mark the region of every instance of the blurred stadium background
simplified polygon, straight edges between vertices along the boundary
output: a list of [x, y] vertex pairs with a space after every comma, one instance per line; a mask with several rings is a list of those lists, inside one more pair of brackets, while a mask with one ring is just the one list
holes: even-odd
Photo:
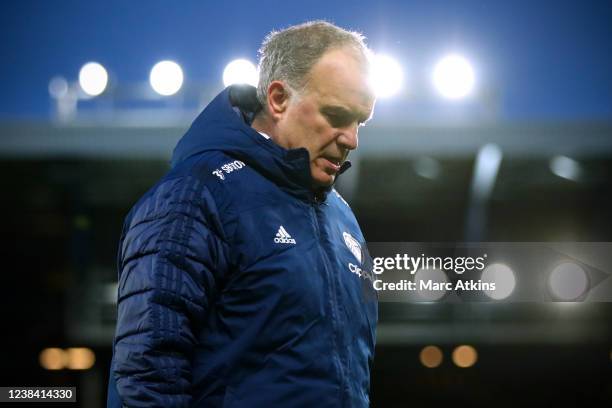
[[[360, 150], [351, 156], [355, 167], [340, 178], [337, 188], [348, 199], [369, 242], [551, 241], [612, 242], [612, 57], [610, 51], [612, 5], [608, 2], [519, 2], [513, 5], [466, 2], [355, 3], [355, 10], [315, 2], [312, 13], [275, 2], [263, 2], [258, 8], [245, 4], [234, 18], [219, 6], [157, 2], [99, 4], [18, 2], [8, 5], [0, 21], [6, 40], [0, 47], [4, 58], [0, 72], [5, 92], [0, 98], [0, 169], [3, 223], [1, 304], [3, 312], [1, 385], [77, 386], [78, 407], [104, 407], [115, 315], [116, 274], [115, 255], [123, 218], [135, 202], [168, 168], [171, 151], [200, 109], [229, 82], [252, 81], [256, 48], [267, 31], [310, 19], [323, 18], [366, 33], [379, 61], [379, 99], [373, 121], [360, 131]], [[603, 407], [612, 404], [612, 308], [610, 303], [519, 303], [509, 298], [497, 303], [382, 303], [372, 387], [373, 407], [491, 407]], [[223, 70], [236, 57], [243, 61]], [[180, 27], [171, 34], [162, 29]]]

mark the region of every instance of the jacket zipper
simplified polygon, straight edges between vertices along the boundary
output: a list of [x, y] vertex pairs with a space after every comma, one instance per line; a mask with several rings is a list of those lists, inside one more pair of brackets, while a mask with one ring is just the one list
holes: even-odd
[[[334, 352], [334, 356], [338, 367], [340, 378], [340, 395], [341, 401], [344, 402], [345, 381], [346, 381], [342, 359], [340, 356], [339, 339], [339, 330], [338, 323], [340, 315], [338, 298], [337, 294], [335, 276], [332, 272], [330, 261], [322, 244], [321, 235], [317, 211], [320, 204], [323, 204], [315, 199], [311, 206], [317, 237], [317, 243], [323, 260], [325, 271], [331, 286], [330, 290], [331, 292], [332, 321]], [[345, 406], [342, 402], [341, 406]]]

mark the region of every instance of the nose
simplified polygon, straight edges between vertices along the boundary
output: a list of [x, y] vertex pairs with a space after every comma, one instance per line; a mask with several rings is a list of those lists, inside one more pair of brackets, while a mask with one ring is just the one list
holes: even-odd
[[344, 148], [350, 150], [355, 150], [358, 146], [358, 123], [354, 123], [342, 129], [340, 134], [337, 139], [338, 143]]

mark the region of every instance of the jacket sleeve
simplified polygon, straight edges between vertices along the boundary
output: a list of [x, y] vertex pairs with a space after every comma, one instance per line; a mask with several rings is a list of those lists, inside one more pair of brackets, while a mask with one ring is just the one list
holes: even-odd
[[198, 330], [203, 323], [215, 285], [216, 276], [223, 270], [223, 242], [219, 237], [219, 225], [211, 195], [201, 182], [189, 176], [168, 180], [158, 185], [154, 192], [136, 206], [126, 221], [119, 251], [118, 319], [114, 344], [113, 373], [122, 402], [126, 407], [188, 407], [191, 402], [191, 360]]

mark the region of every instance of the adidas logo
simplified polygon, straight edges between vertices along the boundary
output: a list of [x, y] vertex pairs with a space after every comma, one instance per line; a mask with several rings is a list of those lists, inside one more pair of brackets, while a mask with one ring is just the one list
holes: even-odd
[[296, 244], [296, 242], [285, 229], [282, 225], [281, 225], [274, 239], [275, 244], [276, 243], [285, 243]]

